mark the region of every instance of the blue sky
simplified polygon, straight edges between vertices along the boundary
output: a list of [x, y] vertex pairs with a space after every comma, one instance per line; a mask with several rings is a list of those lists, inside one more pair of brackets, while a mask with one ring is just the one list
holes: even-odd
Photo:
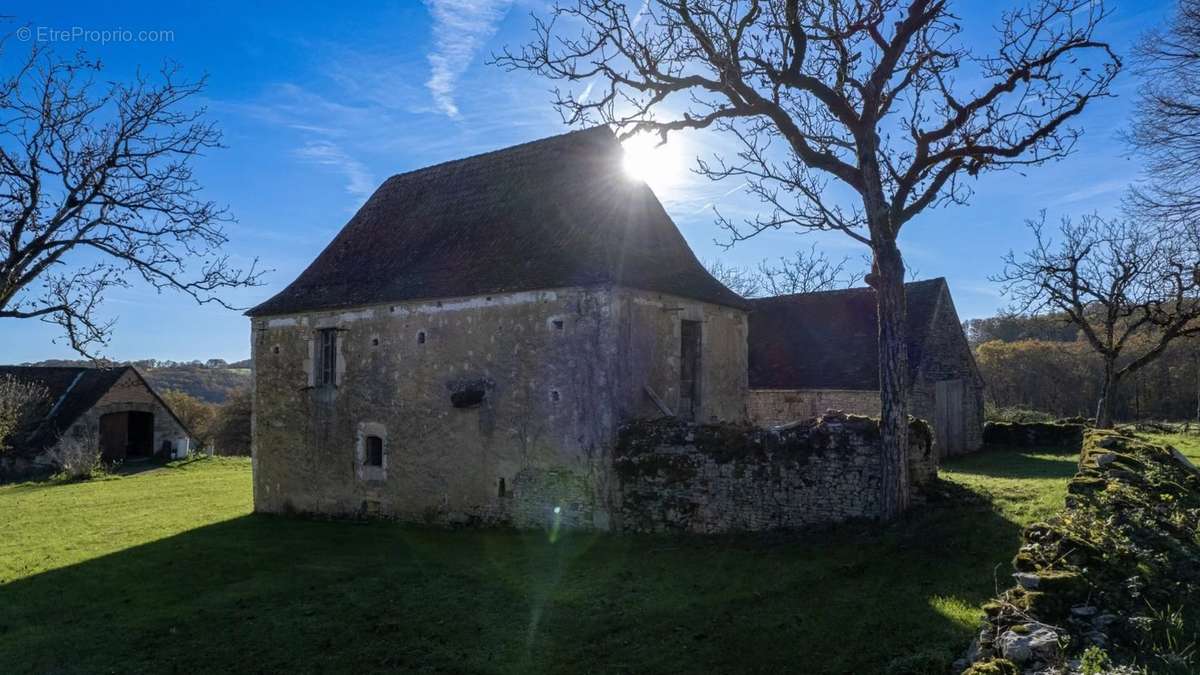
[[[526, 39], [530, 12], [543, 9], [541, 0], [411, 0], [387, 3], [194, 3], [188, 2], [10, 3], [4, 12], [31, 30], [31, 39], [73, 29], [167, 32], [156, 41], [99, 43], [85, 39], [58, 41], [49, 45], [67, 55], [79, 48], [104, 61], [108, 77], [119, 78], [173, 59], [191, 76], [209, 76], [204, 103], [223, 131], [226, 148], [202, 158], [196, 166], [208, 197], [228, 206], [239, 221], [230, 227], [230, 253], [244, 263], [257, 256], [268, 269], [265, 286], [230, 294], [230, 301], [247, 307], [265, 299], [290, 282], [330, 240], [374, 188], [391, 174], [566, 131], [550, 103], [549, 84], [525, 73], [507, 73], [484, 63], [491, 52]], [[1126, 71], [1114, 86], [1118, 97], [1097, 102], [1079, 122], [1087, 130], [1075, 154], [1067, 160], [1021, 173], [990, 174], [975, 181], [971, 205], [930, 211], [907, 225], [901, 244], [908, 263], [921, 277], [947, 276], [963, 319], [990, 315], [1005, 303], [988, 277], [1000, 270], [1000, 255], [1029, 242], [1022, 222], [1046, 209], [1049, 216], [1111, 211], [1139, 167], [1125, 155], [1117, 135], [1126, 122], [1137, 81]], [[241, 314], [137, 286], [111, 293], [103, 311], [118, 322], [106, 356], [117, 359], [246, 358], [249, 352], [249, 322]], [[650, 182], [699, 256], [744, 265], [816, 244], [831, 256], [858, 259], [865, 250], [845, 236], [771, 232], [725, 251], [713, 242], [722, 235], [713, 223], [713, 204], [728, 212], [748, 212], [755, 207], [730, 184], [713, 184], [684, 172], [675, 178]], [[33, 321], [0, 320], [5, 363], [73, 356], [53, 327]], [[1136, 36], [1168, 16], [1171, 2], [1116, 0], [1100, 35], [1125, 55]], [[959, 0], [966, 30], [986, 41], [997, 15], [989, 3]], [[715, 138], [693, 133], [672, 141], [669, 153], [681, 164], [712, 149]], [[29, 45], [18, 41], [8, 42], [9, 55]]]

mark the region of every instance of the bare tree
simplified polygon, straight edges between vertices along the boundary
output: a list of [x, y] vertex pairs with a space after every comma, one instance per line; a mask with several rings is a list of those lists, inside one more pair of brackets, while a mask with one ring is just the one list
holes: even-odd
[[790, 257], [780, 256], [777, 263], [765, 258], [752, 268], [729, 265], [718, 259], [704, 264], [711, 274], [729, 288], [744, 297], [773, 296], [801, 293], [807, 293], [851, 287], [863, 279], [863, 274], [846, 270], [850, 258], [844, 257], [838, 261], [831, 260], [813, 244], [808, 251], [798, 250]]
[[506, 50], [495, 62], [510, 69], [526, 69], [573, 86], [555, 90], [555, 103], [569, 124], [613, 123], [624, 138], [644, 131], [665, 138], [679, 130], [715, 128], [739, 144], [736, 156], [700, 161], [698, 170], [712, 179], [735, 178], [771, 207], [767, 214], [741, 223], [720, 219], [734, 241], [780, 227], [839, 231], [870, 247], [874, 263], [866, 281], [875, 289], [878, 301], [882, 433], [885, 459], [882, 518], [892, 519], [907, 507], [907, 370], [905, 346], [904, 263], [896, 241], [903, 225], [929, 207], [967, 201], [970, 190], [962, 178], [992, 170], [1036, 164], [1067, 155], [1080, 133], [1068, 124], [1095, 98], [1105, 95], [1120, 64], [1107, 45], [1092, 38], [1105, 10], [1099, 0], [1036, 0], [999, 17], [996, 45], [984, 54], [962, 44], [960, 23], [945, 0], [864, 0], [853, 2], [810, 0], [649, 0], [633, 13], [619, 0], [574, 0], [555, 6], [549, 19], [535, 18], [535, 39], [517, 52]]
[[1137, 69], [1143, 80], [1135, 110], [1135, 119], [1127, 138], [1147, 163], [1145, 179], [1131, 190], [1129, 203], [1136, 217], [1148, 218], [1187, 230], [1194, 236], [1200, 227], [1200, 0], [1180, 0], [1176, 17], [1166, 29], [1151, 31], [1141, 41], [1136, 52]]
[[113, 324], [97, 318], [97, 309], [108, 289], [127, 285], [131, 274], [160, 289], [175, 289], [202, 303], [215, 302], [228, 307], [216, 294], [220, 290], [258, 283], [254, 263], [246, 270], [233, 267], [221, 249], [228, 242], [223, 227], [231, 219], [225, 210], [201, 198], [190, 160], [219, 144], [220, 134], [211, 122], [204, 121], [204, 108], [185, 109], [203, 89], [204, 81], [180, 82], [177, 67], [167, 67], [153, 80], [139, 74], [130, 84], [97, 82], [102, 66], [79, 55], [67, 61], [35, 47], [16, 73], [0, 81], [0, 318], [36, 318], [60, 325], [74, 350], [85, 356], [106, 343]]
[[[1076, 325], [1103, 362], [1103, 380], [1097, 410], [1097, 426], [1111, 427], [1117, 388], [1124, 379], [1154, 361], [1177, 338], [1200, 334], [1200, 253], [1190, 238], [1165, 236], [1163, 231], [1131, 221], [1106, 220], [1094, 215], [1075, 220], [1065, 219], [1059, 229], [1060, 237], [1057, 243], [1045, 233], [1044, 219], [1030, 223], [1037, 244], [1022, 256], [1008, 253], [1003, 274], [995, 278], [1014, 302], [1014, 310], [1028, 314], [1063, 313]], [[1133, 340], [1139, 336], [1149, 336], [1150, 340]]]
[[30, 431], [33, 424], [48, 410], [50, 402], [48, 390], [40, 383], [21, 380], [10, 375], [0, 376], [0, 454], [20, 445], [20, 438]]
[[704, 260], [703, 265], [711, 275], [732, 291], [745, 298], [757, 297], [762, 292], [762, 280], [756, 269], [727, 264], [722, 259]]
[[765, 294], [773, 296], [824, 291], [854, 286], [863, 279], [864, 274], [847, 270], [849, 258], [845, 257], [837, 261], [830, 260], [823, 252], [818, 252], [814, 244], [808, 251], [798, 250], [790, 257], [780, 256], [777, 263], [773, 263], [768, 260], [761, 261], [757, 268]]

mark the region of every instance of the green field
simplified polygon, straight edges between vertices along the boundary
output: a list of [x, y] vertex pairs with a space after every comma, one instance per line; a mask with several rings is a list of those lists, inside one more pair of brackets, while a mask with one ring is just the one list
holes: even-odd
[[570, 535], [551, 542], [544, 533], [427, 530], [387, 523], [327, 522], [251, 515], [250, 462], [236, 459], [206, 459], [98, 481], [0, 487], [0, 671], [13, 672], [355, 672], [384, 671], [503, 672], [879, 672], [916, 650], [936, 661], [954, 658], [964, 649], [981, 619], [977, 607], [1007, 580], [1021, 525], [1057, 510], [1076, 464], [1074, 455], [985, 452], [946, 464], [939, 497], [893, 527], [856, 524], [825, 533], [783, 536], [702, 538]]

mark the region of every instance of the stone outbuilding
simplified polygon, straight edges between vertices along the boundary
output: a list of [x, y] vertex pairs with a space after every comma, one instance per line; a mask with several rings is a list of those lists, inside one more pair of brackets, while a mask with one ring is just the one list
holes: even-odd
[[45, 391], [45, 398], [34, 419], [11, 437], [12, 449], [0, 456], [0, 478], [19, 478], [54, 470], [54, 451], [63, 442], [96, 443], [104, 460], [111, 462], [158, 456], [172, 458], [186, 456], [191, 446], [190, 434], [181, 421], [133, 366], [105, 368], [66, 367], [0, 366], [0, 378], [10, 377], [19, 381], [36, 384]]
[[[771, 425], [811, 418], [831, 409], [876, 417], [880, 412], [877, 310], [873, 291], [867, 287], [841, 290], [753, 299], [751, 303], [749, 347], [749, 414], [756, 423]], [[944, 278], [906, 283], [908, 356], [911, 389], [910, 414], [930, 421], [940, 457], [976, 451], [982, 444], [983, 410], [983, 383]]]
[[431, 522], [500, 522], [609, 528], [614, 492], [611, 453], [619, 425], [632, 419], [673, 414], [692, 421], [745, 421], [747, 388], [747, 303], [707, 274], [649, 187], [622, 170], [622, 146], [608, 129], [600, 126], [398, 175], [384, 182], [310, 266], [283, 291], [251, 310], [254, 375], [253, 455], [255, 509], [263, 512], [376, 513]]

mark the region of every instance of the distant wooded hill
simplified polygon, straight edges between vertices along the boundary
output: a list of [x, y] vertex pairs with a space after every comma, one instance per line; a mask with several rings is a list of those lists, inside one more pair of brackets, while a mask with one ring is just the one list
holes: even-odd
[[112, 365], [132, 365], [138, 368], [157, 391], [178, 390], [209, 403], [223, 403], [233, 394], [250, 386], [250, 359], [230, 363], [220, 359], [184, 362], [150, 359], [132, 361], [98, 363], [85, 360], [48, 360], [21, 365], [88, 367]]

